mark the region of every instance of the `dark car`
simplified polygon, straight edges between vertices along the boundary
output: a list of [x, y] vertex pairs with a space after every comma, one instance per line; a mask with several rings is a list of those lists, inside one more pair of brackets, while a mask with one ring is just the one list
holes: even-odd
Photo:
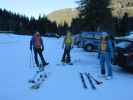
[[113, 63], [119, 65], [120, 67], [133, 70], [133, 40], [124, 40], [122, 41], [117, 44], [116, 45], [114, 52], [114, 59]]

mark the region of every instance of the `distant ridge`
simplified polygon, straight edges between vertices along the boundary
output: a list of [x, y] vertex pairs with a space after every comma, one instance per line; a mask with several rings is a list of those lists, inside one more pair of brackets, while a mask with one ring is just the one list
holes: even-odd
[[73, 18], [74, 18], [78, 17], [79, 13], [78, 10], [71, 8], [65, 8], [67, 9], [63, 9], [55, 11], [49, 14], [47, 15], [49, 16], [47, 16], [50, 21], [55, 22], [59, 25], [64, 25], [64, 23], [66, 23], [70, 26]]

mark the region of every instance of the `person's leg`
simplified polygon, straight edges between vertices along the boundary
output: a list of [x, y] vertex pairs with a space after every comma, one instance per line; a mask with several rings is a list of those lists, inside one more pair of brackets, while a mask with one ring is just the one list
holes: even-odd
[[106, 61], [107, 68], [108, 74], [108, 76], [112, 76], [112, 68], [111, 61], [111, 57], [108, 52], [106, 55], [106, 59], [105, 57]]
[[102, 53], [100, 55], [100, 60], [101, 70], [101, 74], [104, 75], [105, 75], [105, 55], [106, 54]]
[[40, 50], [39, 48], [38, 52], [41, 59], [43, 65], [46, 65], [46, 62], [43, 56], [41, 48]]
[[67, 50], [66, 54], [67, 56], [67, 63], [70, 63], [71, 61], [70, 50], [71, 52], [71, 47], [68, 47]]
[[64, 52], [62, 58], [62, 60], [60, 61], [65, 62], [66, 54], [67, 51], [65, 46]]
[[38, 58], [37, 49], [34, 48], [34, 56], [35, 62], [37, 67], [39, 67], [39, 63]]

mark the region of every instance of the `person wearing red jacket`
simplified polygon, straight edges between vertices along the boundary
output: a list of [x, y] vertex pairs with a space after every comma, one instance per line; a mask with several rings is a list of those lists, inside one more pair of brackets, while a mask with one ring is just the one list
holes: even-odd
[[32, 51], [33, 49], [34, 52], [34, 56], [35, 62], [38, 68], [39, 66], [40, 68], [40, 65], [38, 59], [38, 54], [40, 56], [42, 63], [43, 66], [49, 65], [48, 64], [45, 60], [42, 53], [44, 49], [43, 41], [39, 32], [36, 32], [32, 38], [31, 37], [30, 44], [30, 50]]

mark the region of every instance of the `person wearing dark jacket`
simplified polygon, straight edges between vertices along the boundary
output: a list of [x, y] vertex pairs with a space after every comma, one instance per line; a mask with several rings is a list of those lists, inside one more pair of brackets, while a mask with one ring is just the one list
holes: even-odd
[[32, 38], [31, 37], [30, 44], [30, 50], [32, 51], [33, 49], [34, 53], [34, 57], [35, 61], [37, 67], [41, 67], [40, 66], [38, 59], [38, 54], [40, 56], [42, 63], [43, 66], [46, 66], [48, 64], [45, 60], [42, 53], [44, 49], [43, 41], [41, 37], [39, 32], [36, 32]]

